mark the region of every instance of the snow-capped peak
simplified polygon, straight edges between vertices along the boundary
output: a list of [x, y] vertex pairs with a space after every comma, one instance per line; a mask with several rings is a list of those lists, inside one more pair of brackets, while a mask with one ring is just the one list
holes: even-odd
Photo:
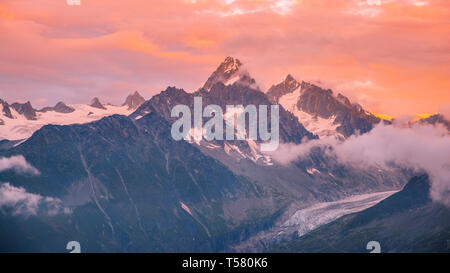
[[221, 82], [226, 85], [231, 85], [235, 83], [238, 83], [242, 85], [250, 85], [255, 83], [255, 80], [250, 76], [248, 72], [242, 69], [243, 63], [238, 59], [230, 56], [225, 58], [225, 59], [211, 75], [205, 83], [202, 89], [209, 91], [216, 83]]
[[140, 105], [144, 103], [145, 101], [144, 97], [141, 96], [138, 91], [135, 91], [134, 94], [129, 95], [126, 99], [126, 101], [121, 105], [123, 106], [127, 106], [129, 110], [133, 109], [137, 109]]
[[224, 61], [222, 64], [223, 64], [223, 72], [226, 73], [233, 73], [239, 70], [239, 69], [242, 65], [242, 63], [236, 58], [235, 58], [228, 56]]
[[31, 120], [35, 120], [36, 118], [36, 111], [32, 106], [29, 100], [25, 103], [13, 103], [11, 106], [18, 114], [23, 115], [26, 119]]
[[14, 103], [10, 106], [7, 102], [0, 99], [0, 140], [6, 139], [9, 140], [20, 140], [29, 138], [35, 131], [48, 124], [63, 125], [88, 123], [114, 114], [129, 115], [135, 110], [129, 108], [128, 105], [116, 106], [108, 104], [104, 106], [98, 98], [94, 98], [89, 105], [85, 104], [66, 104], [63, 102], [59, 102], [53, 107], [45, 107], [40, 110], [36, 110], [32, 108], [31, 103]]
[[74, 111], [75, 111], [75, 109], [66, 105], [64, 102], [59, 102], [53, 107], [46, 107], [42, 108], [39, 112], [55, 111], [55, 112], [64, 113], [70, 113]]
[[269, 100], [275, 103], [278, 102], [279, 98], [284, 95], [293, 92], [300, 87], [300, 84], [292, 75], [288, 74], [285, 79], [281, 82], [275, 85], [274, 85], [267, 91], [266, 95], [268, 96]]
[[380, 122], [380, 119], [366, 111], [359, 104], [352, 104], [349, 99], [340, 93], [336, 97], [331, 90], [322, 88], [313, 84], [302, 81], [301, 83], [297, 82], [290, 74], [281, 83], [274, 85], [268, 90], [266, 94], [273, 103], [279, 103], [288, 111], [295, 115], [299, 121], [304, 125], [306, 129], [320, 137], [330, 136], [331, 135], [340, 138], [345, 138], [357, 132], [363, 133], [368, 131], [372, 128], [373, 124]]
[[101, 109], [106, 109], [104, 105], [100, 102], [99, 98], [95, 97], [94, 97], [89, 104], [89, 106]]

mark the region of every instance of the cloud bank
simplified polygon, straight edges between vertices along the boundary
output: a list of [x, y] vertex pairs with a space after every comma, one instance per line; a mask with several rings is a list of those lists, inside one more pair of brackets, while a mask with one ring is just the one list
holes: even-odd
[[12, 169], [19, 173], [25, 174], [38, 175], [39, 175], [39, 171], [27, 162], [23, 156], [21, 155], [17, 155], [19, 156], [4, 157], [0, 157], [0, 172]]
[[[41, 195], [27, 192], [23, 187], [16, 187], [7, 182], [7, 183], [0, 182], [0, 210], [8, 210], [14, 215], [25, 215], [23, 216], [36, 215], [42, 213], [52, 216], [61, 213], [67, 214], [72, 212], [69, 208], [64, 207], [61, 200], [57, 198], [42, 196]], [[22, 174], [39, 175], [39, 171], [27, 162], [23, 156], [19, 155], [18, 156], [4, 157], [0, 157], [0, 172], [8, 170], [13, 170], [18, 173]]]
[[308, 141], [299, 145], [289, 144], [281, 144], [279, 149], [272, 155], [273, 159], [281, 164], [288, 164], [296, 159], [308, 156], [312, 147], [322, 147], [327, 157], [335, 157], [342, 163], [364, 168], [375, 166], [381, 168], [387, 168], [388, 164], [394, 164], [401, 167], [411, 168], [417, 171], [424, 171], [428, 173], [431, 179], [431, 199], [450, 206], [450, 135], [447, 129], [441, 126], [434, 126], [428, 125], [408, 127], [388, 126], [380, 124], [370, 132], [363, 135], [354, 135], [343, 142], [332, 138]]
[[70, 212], [67, 208], [63, 208], [61, 199], [50, 197], [44, 197], [38, 194], [28, 193], [25, 189], [21, 187], [16, 187], [9, 184], [11, 183], [0, 183], [0, 209], [5, 208], [10, 208], [13, 215], [23, 215], [27, 216], [32, 215], [36, 215], [38, 211], [42, 211], [47, 214], [51, 216], [55, 215], [62, 212], [64, 213], [68, 213]]
[[169, 5], [166, 1], [146, 0], [113, 1], [109, 0], [83, 1], [80, 6], [68, 6], [65, 0], [1, 0], [0, 8], [0, 97], [10, 102], [30, 100], [35, 107], [53, 105], [62, 100], [68, 103], [87, 103], [96, 95], [106, 102], [119, 103], [131, 92], [138, 89], [146, 98], [173, 85], [193, 91], [198, 89], [226, 56], [231, 55], [241, 59], [263, 90], [279, 82], [289, 73], [299, 80], [314, 81], [319, 80], [374, 112], [395, 116], [438, 111], [439, 106], [450, 103], [450, 54], [450, 9], [447, 0], [420, 1], [414, 0], [226, 0], [171, 0]]

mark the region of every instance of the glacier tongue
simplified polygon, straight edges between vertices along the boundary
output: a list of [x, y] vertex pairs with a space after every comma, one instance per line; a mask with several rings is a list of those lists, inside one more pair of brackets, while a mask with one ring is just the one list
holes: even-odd
[[321, 226], [329, 223], [343, 216], [353, 213], [361, 211], [373, 206], [397, 192], [398, 191], [385, 191], [351, 196], [337, 201], [317, 203], [305, 208], [298, 209], [286, 220], [280, 224], [269, 229], [263, 231], [232, 247], [232, 251], [243, 252], [259, 252], [265, 250], [273, 244], [281, 241], [287, 238], [291, 238], [294, 233], [300, 237]]
[[281, 227], [295, 227], [296, 230], [299, 237], [320, 226], [331, 222], [345, 215], [364, 210], [374, 205], [397, 192], [398, 191], [388, 191], [386, 192], [382, 192], [358, 195], [353, 196], [339, 201], [319, 203], [307, 208], [296, 211], [290, 218], [281, 225]]

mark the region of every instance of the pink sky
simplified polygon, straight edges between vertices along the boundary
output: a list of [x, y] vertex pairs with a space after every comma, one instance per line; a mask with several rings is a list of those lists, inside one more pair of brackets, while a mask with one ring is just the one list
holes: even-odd
[[138, 0], [81, 0], [81, 6], [70, 6], [63, 0], [1, 0], [0, 5], [0, 97], [10, 102], [30, 100], [35, 107], [52, 105], [61, 100], [70, 103], [85, 103], [97, 95], [104, 102], [120, 103], [131, 92], [138, 89], [147, 99], [170, 85], [192, 91], [200, 87], [222, 60], [229, 55], [240, 59], [264, 91], [290, 73], [300, 80], [312, 81], [346, 95], [371, 111], [397, 116], [437, 111], [450, 108], [450, 2], [446, 0], [245, 0], [180, 0], [160, 1]]

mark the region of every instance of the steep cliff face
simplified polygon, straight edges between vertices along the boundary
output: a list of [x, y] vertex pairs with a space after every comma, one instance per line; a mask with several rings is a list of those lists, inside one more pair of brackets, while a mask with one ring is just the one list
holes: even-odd
[[235, 58], [228, 56], [211, 75], [205, 83], [202, 88], [208, 92], [215, 84], [220, 82], [226, 85], [233, 84], [235, 83], [240, 85], [247, 86], [255, 85], [255, 81], [245, 69], [243, 69], [243, 65], [241, 61]]
[[267, 95], [272, 102], [281, 104], [287, 110], [293, 113], [298, 119], [300, 123], [304, 124], [306, 128], [320, 137], [333, 136], [341, 138], [346, 138], [356, 133], [365, 133], [371, 130], [374, 126], [382, 121], [370, 113], [357, 104], [352, 104], [348, 98], [339, 93], [336, 97], [331, 89], [323, 89], [318, 86], [305, 82], [297, 82], [292, 76], [288, 75], [285, 80], [278, 84], [273, 86], [268, 90]]
[[99, 98], [95, 97], [94, 97], [89, 104], [89, 106], [100, 109], [106, 110], [105, 106], [100, 102]]
[[293, 92], [300, 87], [301, 83], [298, 82], [294, 77], [289, 74], [288, 74], [285, 79], [281, 82], [275, 85], [271, 86], [267, 92], [266, 93], [268, 97], [269, 100], [276, 103], [280, 103], [279, 102], [280, 97]]
[[417, 123], [422, 124], [443, 125], [441, 126], [443, 126], [449, 130], [450, 133], [450, 121], [447, 119], [441, 114], [436, 114], [434, 115], [430, 115], [432, 116], [422, 119], [418, 120]]
[[140, 95], [138, 91], [135, 91], [134, 93], [128, 96], [122, 106], [127, 106], [129, 110], [133, 110], [136, 109], [145, 102], [145, 99]]
[[36, 120], [36, 112], [34, 108], [32, 107], [30, 102], [29, 101], [25, 103], [14, 103], [10, 106], [18, 113], [25, 116], [27, 120]]
[[0, 99], [0, 104], [2, 108], [2, 114], [6, 117], [11, 119], [13, 118], [9, 104], [7, 102]]

